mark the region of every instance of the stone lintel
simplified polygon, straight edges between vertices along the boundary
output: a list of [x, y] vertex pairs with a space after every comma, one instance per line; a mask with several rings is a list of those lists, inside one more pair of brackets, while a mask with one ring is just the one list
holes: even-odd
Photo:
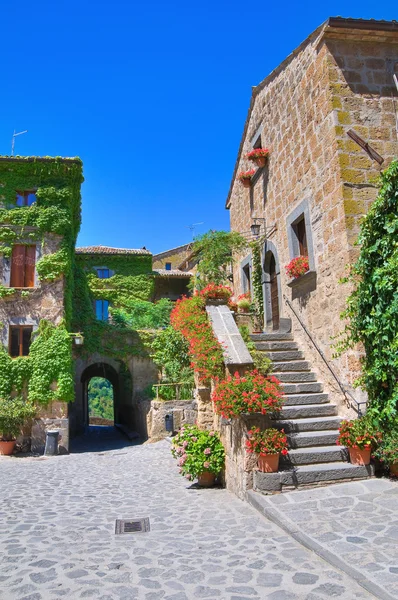
[[227, 305], [221, 305], [217, 306], [211, 305], [206, 307], [207, 312], [213, 329], [214, 334], [221, 345], [223, 349], [225, 363], [228, 368], [231, 364], [237, 367], [247, 366], [249, 368], [253, 366], [253, 360], [240, 333], [233, 316]]

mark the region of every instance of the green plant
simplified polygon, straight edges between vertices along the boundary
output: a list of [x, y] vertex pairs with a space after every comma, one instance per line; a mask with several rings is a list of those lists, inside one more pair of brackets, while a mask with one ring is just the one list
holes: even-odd
[[257, 350], [256, 346], [250, 336], [249, 330], [247, 326], [240, 326], [239, 329], [242, 337], [248, 349], [253, 360], [254, 366], [256, 370], [260, 373], [265, 376], [270, 374], [272, 370], [272, 361], [268, 358], [264, 352]]
[[395, 421], [387, 431], [383, 432], [383, 436], [382, 440], [379, 445], [374, 452], [374, 456], [387, 465], [391, 465], [398, 462], [398, 423]]
[[33, 405], [26, 402], [22, 397], [8, 397], [4, 398], [0, 397], [0, 432], [2, 441], [11, 441], [17, 437], [26, 421], [35, 415], [35, 409]]
[[268, 428], [265, 430], [261, 431], [259, 427], [254, 427], [248, 431], [248, 438], [246, 441], [246, 448], [249, 453], [255, 453], [261, 455], [282, 453], [282, 455], [288, 455], [287, 444], [287, 438], [284, 429], [280, 430], [273, 428]]
[[377, 198], [362, 222], [358, 243], [360, 244], [359, 256], [348, 278], [344, 280], [355, 287], [347, 300], [347, 307], [341, 318], [348, 320], [343, 335], [336, 345], [337, 355], [358, 344], [362, 344], [366, 354], [362, 361], [362, 377], [356, 382], [368, 392], [368, 412], [376, 421], [387, 422], [397, 416], [398, 396], [398, 266], [398, 161], [394, 161], [381, 176], [381, 187]]
[[198, 260], [198, 270], [194, 277], [192, 277], [190, 285], [191, 289], [201, 289], [209, 283], [220, 285], [230, 284], [230, 266], [234, 260], [234, 254], [244, 249], [247, 245], [246, 240], [238, 232], [216, 231], [210, 231], [195, 238], [192, 251], [196, 256]]
[[129, 299], [123, 303], [123, 308], [116, 308], [110, 307], [110, 313], [112, 317], [113, 323], [119, 326], [126, 327], [137, 330], [144, 329], [157, 329], [168, 326], [170, 321], [170, 313], [173, 307], [173, 303], [168, 299], [160, 299], [155, 303], [143, 300]]
[[343, 420], [339, 429], [339, 436], [336, 444], [360, 449], [364, 449], [369, 447], [376, 448], [382, 439], [382, 434], [375, 427], [371, 419], [367, 414], [363, 417], [352, 420]]
[[193, 372], [190, 366], [189, 346], [187, 341], [181, 333], [170, 326], [159, 332], [151, 344], [151, 357], [161, 371], [164, 380], [177, 383], [182, 382], [192, 383], [193, 379]]
[[232, 295], [232, 291], [229, 286], [219, 285], [212, 283], [208, 283], [198, 294], [206, 300], [211, 299], [219, 299], [227, 301], [231, 299]]
[[244, 413], [249, 413], [276, 414], [281, 410], [283, 402], [283, 395], [280, 388], [280, 382], [274, 377], [264, 377], [258, 371], [254, 370], [242, 376], [237, 372], [233, 377], [229, 376], [225, 379], [218, 382], [211, 396], [214, 406], [215, 412], [225, 418], [234, 418]]
[[257, 317], [259, 320], [261, 325], [263, 325], [264, 317], [263, 282], [262, 284], [263, 272], [261, 253], [261, 240], [255, 240], [249, 243], [252, 254], [252, 284], [253, 296], [252, 300]]
[[225, 457], [225, 453], [224, 448], [217, 433], [212, 431], [202, 430], [194, 425], [186, 425], [181, 428], [179, 433], [173, 438], [171, 451], [174, 457], [178, 459], [178, 465], [180, 468], [180, 473], [185, 476], [188, 480], [192, 480], [196, 478], [205, 471], [211, 472], [218, 475], [224, 467]]

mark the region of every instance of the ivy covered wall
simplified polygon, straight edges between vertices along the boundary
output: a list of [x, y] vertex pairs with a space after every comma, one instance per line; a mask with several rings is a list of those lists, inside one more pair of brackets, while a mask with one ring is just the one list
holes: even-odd
[[[1, 335], [0, 354], [0, 396], [22, 395], [34, 402], [44, 404], [56, 400], [71, 401], [74, 395], [72, 349], [70, 330], [72, 318], [72, 300], [74, 284], [74, 248], [81, 221], [81, 204], [80, 187], [83, 180], [81, 159], [22, 157], [0, 157], [0, 331]], [[36, 245], [36, 277], [34, 287], [27, 289], [10, 289], [9, 274], [13, 244]], [[34, 331], [29, 355], [13, 359], [9, 356], [7, 345], [9, 324], [31, 324]], [[17, 192], [35, 191], [36, 201], [30, 206], [16, 206]]]

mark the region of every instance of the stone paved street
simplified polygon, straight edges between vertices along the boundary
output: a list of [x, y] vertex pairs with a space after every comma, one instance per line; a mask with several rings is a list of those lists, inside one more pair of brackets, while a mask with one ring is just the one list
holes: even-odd
[[[217, 600], [282, 600], [371, 599], [375, 597], [346, 575], [300, 544], [250, 506], [223, 489], [197, 489], [179, 475], [167, 441], [157, 443], [123, 447], [123, 442], [114, 449], [101, 452], [78, 453], [51, 458], [0, 458], [0, 596], [1, 600], [44, 600], [92, 598], [99, 600]], [[388, 491], [376, 500], [377, 491], [365, 487], [366, 492], [357, 507], [378, 505], [376, 520], [367, 510], [368, 528], [359, 534], [378, 546], [371, 562], [376, 573], [379, 564], [387, 560], [383, 571], [397, 577], [388, 554], [395, 551], [397, 526], [392, 504], [398, 497]], [[340, 541], [342, 552], [355, 543], [346, 536], [357, 536], [356, 527], [345, 520], [346, 504], [332, 487], [326, 493], [342, 529], [329, 539], [331, 544]], [[115, 535], [115, 519], [150, 517], [151, 532]], [[306, 515], [310, 524], [312, 507], [298, 504], [299, 512]], [[332, 534], [323, 517], [319, 529], [319, 536]], [[383, 522], [383, 507], [389, 520]], [[289, 500], [287, 505], [290, 509], [296, 504]], [[347, 490], [346, 497], [353, 498]]]

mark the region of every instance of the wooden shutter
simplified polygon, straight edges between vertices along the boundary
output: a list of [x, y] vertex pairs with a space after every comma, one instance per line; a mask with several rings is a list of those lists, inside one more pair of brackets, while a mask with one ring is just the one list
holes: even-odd
[[25, 271], [25, 245], [15, 245], [12, 250], [11, 265], [11, 270], [10, 287], [24, 287]]
[[308, 256], [307, 240], [305, 222], [304, 218], [297, 223], [297, 224], [296, 228], [299, 245], [300, 255], [303, 256]]
[[29, 246], [25, 246], [25, 266], [24, 283], [24, 287], [34, 287], [35, 279], [35, 268], [36, 250], [36, 246], [32, 245]]

